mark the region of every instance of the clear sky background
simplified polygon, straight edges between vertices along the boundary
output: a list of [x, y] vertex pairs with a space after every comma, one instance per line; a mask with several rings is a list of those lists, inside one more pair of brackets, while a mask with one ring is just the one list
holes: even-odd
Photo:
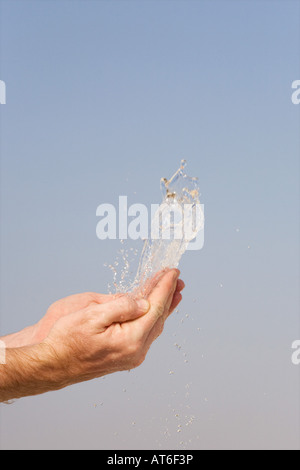
[[39, 320], [53, 301], [74, 293], [88, 291], [106, 292], [112, 274], [102, 264], [115, 262], [119, 241], [99, 241], [96, 236], [96, 207], [103, 202], [117, 204], [119, 195], [127, 195], [129, 204], [139, 202], [148, 205], [161, 202], [159, 178], [171, 176], [185, 157], [189, 175], [199, 177], [206, 218], [204, 250], [186, 253], [180, 266], [186, 288], [180, 310], [169, 319], [163, 334], [151, 349], [145, 363], [137, 370], [121, 373], [59, 391], [0, 406], [0, 449], [300, 449], [300, 367], [291, 364], [292, 342], [300, 338], [299, 319], [299, 105], [291, 104], [292, 82], [300, 79], [300, 1], [55, 1], [1, 0], [1, 58], [0, 79], [7, 83], [7, 105], [1, 105], [1, 335], [13, 332]]

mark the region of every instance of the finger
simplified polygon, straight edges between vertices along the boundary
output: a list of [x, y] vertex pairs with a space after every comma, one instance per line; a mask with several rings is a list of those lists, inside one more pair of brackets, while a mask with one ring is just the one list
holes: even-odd
[[168, 316], [173, 312], [182, 300], [182, 294], [176, 291], [173, 297], [172, 302], [170, 307]]
[[180, 272], [176, 269], [172, 269], [164, 274], [159, 280], [157, 284], [151, 292], [148, 297], [151, 306], [149, 312], [141, 320], [144, 330], [144, 332], [147, 336], [159, 318], [163, 316], [164, 312], [169, 309], [177, 284], [178, 277]]
[[72, 295], [57, 301], [50, 306], [47, 312], [53, 319], [53, 315], [60, 317], [79, 310], [86, 308], [91, 304], [96, 303], [103, 303], [111, 300], [115, 297], [112, 295], [108, 295], [91, 292], [84, 292], [86, 293], [76, 294]]
[[114, 300], [122, 294], [100, 294], [97, 292], [88, 292], [87, 294], [88, 304], [92, 303], [99, 304], [105, 304], [106, 302], [110, 302], [113, 300]]
[[170, 309], [172, 304], [173, 304], [174, 297], [177, 293], [179, 294], [181, 290], [185, 287], [184, 282], [178, 278], [175, 289], [173, 288], [170, 292], [169, 297], [166, 303], [164, 312], [162, 316], [164, 322], [166, 320], [170, 313]]
[[148, 312], [150, 306], [149, 302], [145, 299], [138, 299], [136, 300], [132, 297], [128, 295], [122, 295], [109, 302], [107, 302], [101, 305], [97, 305], [93, 307], [93, 313], [97, 319], [99, 328], [106, 328], [114, 323], [121, 323], [136, 319]]
[[[138, 291], [136, 291], [134, 295], [138, 298], [147, 298], [151, 292], [157, 284], [160, 278], [168, 272], [171, 270], [167, 268], [163, 270], [162, 270], [157, 273], [151, 278], [147, 280], [143, 286], [144, 287], [140, 287]], [[185, 284], [183, 280], [179, 279], [178, 278], [176, 289], [176, 291], [180, 292], [181, 291], [185, 288]]]
[[170, 303], [169, 312], [167, 312], [166, 317], [167, 318], [175, 309], [178, 306], [182, 299], [182, 296], [180, 292], [185, 288], [185, 283], [180, 278], [177, 283], [177, 286], [175, 291], [171, 302]]
[[182, 299], [182, 295], [179, 293], [185, 288], [185, 284], [183, 280], [179, 279], [178, 278], [177, 284], [175, 290], [171, 290], [167, 303], [166, 301], [166, 306], [164, 314], [163, 315], [165, 321], [167, 317], [168, 317], [180, 302]]
[[147, 298], [148, 296], [154, 288], [158, 283], [161, 278], [169, 271], [171, 271], [167, 268], [156, 272], [155, 275], [147, 279], [143, 284], [138, 287], [135, 293], [136, 297], [140, 297]]
[[112, 301], [113, 300], [121, 295], [122, 294], [103, 294], [91, 292], [89, 294], [91, 298], [91, 301], [96, 303], [101, 304]]
[[[166, 318], [162, 317], [156, 322], [156, 323], [150, 332], [145, 342], [145, 350], [148, 351], [154, 341], [162, 334]], [[182, 299], [182, 295], [180, 293], [176, 292], [175, 291], [173, 298], [169, 311], [167, 313], [166, 317], [168, 317], [175, 309], [179, 304]]]
[[180, 292], [185, 288], [185, 284], [183, 280], [179, 279], [178, 279], [176, 288], [176, 292]]

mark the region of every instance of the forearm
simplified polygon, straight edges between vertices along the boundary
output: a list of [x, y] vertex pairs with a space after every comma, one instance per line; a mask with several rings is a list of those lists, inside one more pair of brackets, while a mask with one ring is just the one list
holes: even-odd
[[48, 345], [42, 343], [34, 346], [18, 348], [10, 348], [6, 349], [5, 360], [5, 364], [0, 364], [0, 402], [4, 402], [13, 399], [40, 394], [50, 391], [57, 390], [68, 385], [65, 372], [59, 367], [56, 359], [51, 352]]

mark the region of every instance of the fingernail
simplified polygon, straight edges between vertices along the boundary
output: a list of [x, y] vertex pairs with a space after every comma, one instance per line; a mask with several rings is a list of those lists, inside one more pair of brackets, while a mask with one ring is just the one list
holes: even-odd
[[173, 271], [173, 276], [174, 280], [177, 280], [179, 278], [180, 272], [180, 271], [176, 269], [176, 270]]
[[144, 313], [148, 312], [148, 311], [150, 307], [150, 303], [145, 299], [140, 299], [136, 301], [136, 302], [140, 311]]

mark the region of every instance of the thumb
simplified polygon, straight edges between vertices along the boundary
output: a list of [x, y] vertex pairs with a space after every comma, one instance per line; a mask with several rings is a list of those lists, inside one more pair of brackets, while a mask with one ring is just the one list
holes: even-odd
[[150, 304], [147, 300], [143, 299], [135, 299], [128, 295], [123, 295], [119, 297], [102, 305], [96, 306], [94, 308], [95, 313], [99, 312], [99, 326], [103, 327], [107, 327], [114, 323], [121, 323], [132, 320], [138, 318], [148, 312], [150, 308]]

